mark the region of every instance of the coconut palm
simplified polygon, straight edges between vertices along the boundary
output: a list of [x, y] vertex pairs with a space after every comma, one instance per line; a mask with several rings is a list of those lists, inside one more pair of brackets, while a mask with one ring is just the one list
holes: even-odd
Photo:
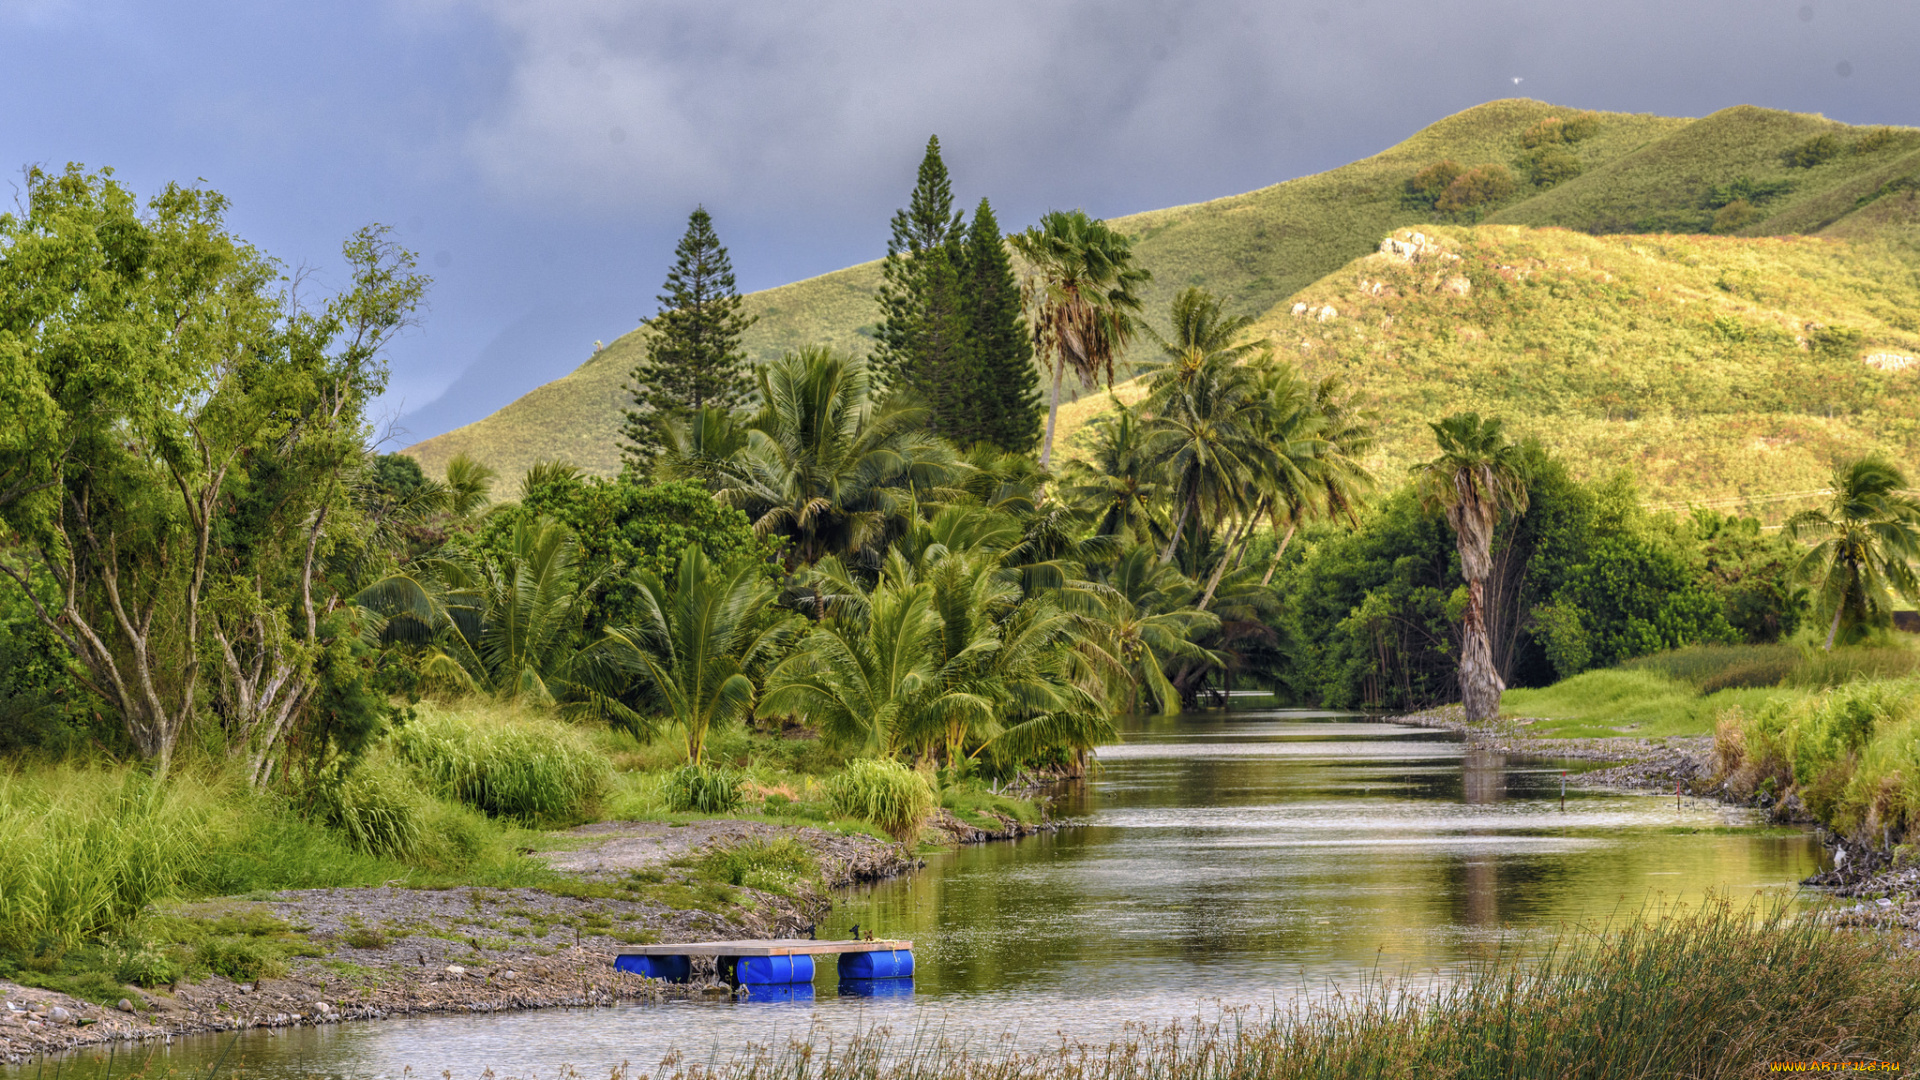
[[716, 566], [696, 543], [686, 548], [670, 583], [644, 571], [638, 575], [637, 623], [608, 631], [608, 652], [637, 670], [665, 702], [672, 719], [684, 733], [688, 763], [700, 764], [710, 730], [751, 715], [756, 695], [756, 680], [778, 660], [801, 630], [798, 618], [773, 606], [777, 591], [757, 559]]
[[[1161, 357], [1136, 361], [1132, 366], [1136, 372], [1172, 376], [1170, 380], [1155, 379], [1155, 384], [1176, 383], [1198, 371], [1209, 357], [1221, 356], [1238, 363], [1271, 349], [1265, 342], [1240, 340], [1255, 320], [1249, 316], [1227, 316], [1222, 303], [1205, 289], [1191, 286], [1176, 295], [1169, 312], [1170, 332], [1165, 337], [1149, 326], [1143, 327], [1161, 351]], [[1157, 407], [1149, 405], [1148, 412], [1158, 411]]]
[[1491, 571], [1490, 547], [1495, 526], [1503, 512], [1524, 513], [1528, 502], [1520, 447], [1507, 440], [1501, 420], [1464, 412], [1431, 424], [1441, 455], [1412, 469], [1424, 505], [1429, 512], [1442, 511], [1454, 532], [1468, 595], [1463, 619], [1459, 678], [1467, 721], [1476, 722], [1497, 718], [1504, 684], [1494, 666], [1485, 617], [1485, 583]]
[[873, 401], [871, 376], [866, 362], [812, 347], [784, 356], [758, 371], [763, 409], [750, 424], [746, 445], [716, 469], [713, 482], [719, 499], [748, 513], [757, 532], [788, 536], [789, 562], [809, 565], [828, 554], [873, 557], [918, 496], [961, 497], [947, 485], [960, 471], [951, 448], [925, 430], [925, 410]]
[[1376, 444], [1377, 416], [1357, 407], [1337, 376], [1327, 376], [1310, 389], [1312, 409], [1318, 418], [1320, 448], [1310, 471], [1310, 492], [1285, 492], [1285, 497], [1272, 499], [1266, 507], [1270, 523], [1277, 534], [1283, 521], [1286, 527], [1261, 583], [1269, 585], [1300, 523], [1312, 512], [1331, 518], [1344, 517], [1357, 528], [1357, 509], [1377, 480], [1363, 462]]
[[1133, 313], [1142, 308], [1136, 289], [1151, 278], [1150, 272], [1132, 265], [1131, 240], [1081, 210], [1049, 212], [1038, 225], [1010, 238], [1011, 247], [1030, 265], [1027, 289], [1036, 356], [1051, 367], [1053, 377], [1047, 422], [1039, 463], [1044, 468], [1050, 463], [1063, 377], [1070, 367], [1088, 389], [1102, 376], [1110, 386], [1116, 359], [1137, 330]]
[[[1273, 454], [1262, 436], [1264, 403], [1255, 374], [1229, 354], [1216, 352], [1201, 359], [1196, 369], [1169, 368], [1158, 374], [1149, 392], [1156, 408], [1147, 445], [1148, 463], [1164, 472], [1176, 507], [1172, 530], [1160, 557], [1163, 564], [1170, 561], [1191, 521], [1198, 536], [1204, 537], [1204, 520], [1223, 518], [1243, 507], [1245, 488], [1269, 468]], [[1206, 545], [1195, 543], [1203, 556]]]
[[1249, 419], [1264, 453], [1258, 457], [1256, 470], [1245, 478], [1239, 502], [1244, 511], [1222, 548], [1197, 605], [1203, 611], [1211, 605], [1224, 575], [1230, 567], [1237, 568], [1251, 540], [1256, 522], [1263, 516], [1276, 523], [1283, 510], [1289, 520], [1297, 520], [1318, 489], [1330, 447], [1325, 435], [1326, 420], [1317, 407], [1310, 387], [1291, 366], [1264, 360], [1245, 366], [1254, 383], [1258, 406]]
[[1110, 415], [1092, 427], [1087, 459], [1070, 461], [1059, 495], [1092, 520], [1094, 534], [1141, 543], [1153, 543], [1158, 529], [1157, 510], [1165, 495], [1146, 458], [1145, 427], [1134, 410], [1116, 401]]
[[1159, 562], [1150, 546], [1128, 549], [1093, 586], [1067, 592], [1090, 601], [1084, 605], [1086, 631], [1077, 644], [1103, 670], [1117, 674], [1122, 681], [1115, 699], [1126, 698], [1130, 711], [1138, 711], [1142, 690], [1163, 715], [1178, 711], [1180, 696], [1165, 674], [1165, 666], [1176, 660], [1214, 661], [1210, 653], [1191, 642], [1194, 635], [1218, 628], [1218, 617], [1191, 607], [1195, 587], [1175, 568]]
[[1920, 502], [1903, 493], [1907, 482], [1901, 470], [1882, 456], [1873, 455], [1836, 467], [1832, 500], [1827, 507], [1798, 513], [1786, 523], [1790, 536], [1814, 544], [1797, 565], [1798, 573], [1815, 584], [1822, 611], [1832, 610], [1824, 648], [1831, 651], [1843, 625], [1863, 626], [1890, 609], [1893, 596], [1920, 601], [1920, 582], [1915, 575], [1911, 561], [1920, 555]]

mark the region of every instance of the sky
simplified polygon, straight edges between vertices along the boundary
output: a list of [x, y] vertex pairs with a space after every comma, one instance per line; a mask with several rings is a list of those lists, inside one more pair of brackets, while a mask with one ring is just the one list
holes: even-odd
[[1050, 209], [1080, 207], [1102, 217], [1216, 198], [1337, 166], [1381, 150], [1441, 117], [1489, 100], [1522, 95], [1570, 107], [1697, 117], [1738, 103], [1822, 114], [1851, 123], [1920, 125], [1920, 0], [1303, 0], [1187, 2], [1048, 0], [653, 0], [246, 0], [0, 0], [0, 173], [14, 185], [26, 165], [108, 167], [139, 192], [201, 181], [231, 198], [234, 231], [286, 264], [341, 282], [340, 241], [366, 223], [389, 224], [435, 280], [422, 325], [395, 344], [378, 433], [390, 450], [472, 421], [575, 366], [649, 315], [689, 211], [704, 203], [730, 251], [742, 292], [766, 288], [879, 257], [930, 134], [938, 134], [961, 206], [989, 196], [1004, 228], [1019, 229]]

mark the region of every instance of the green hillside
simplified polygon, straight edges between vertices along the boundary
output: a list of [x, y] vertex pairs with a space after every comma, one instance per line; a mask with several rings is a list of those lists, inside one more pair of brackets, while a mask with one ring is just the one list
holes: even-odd
[[[1138, 259], [1156, 275], [1147, 295], [1148, 312], [1162, 312], [1177, 289], [1201, 284], [1250, 315], [1286, 308], [1295, 294], [1375, 249], [1397, 227], [1484, 217], [1490, 221], [1608, 231], [1729, 229], [1738, 234], [1808, 231], [1874, 240], [1914, 234], [1911, 177], [1920, 172], [1920, 131], [1853, 128], [1814, 117], [1741, 107], [1696, 120], [1625, 114], [1581, 113], [1527, 100], [1496, 101], [1442, 120], [1378, 156], [1238, 196], [1115, 219], [1116, 225], [1138, 238]], [[601, 473], [615, 470], [623, 382], [641, 347], [639, 335], [629, 333], [569, 375], [534, 391], [481, 421], [410, 448], [432, 472], [462, 450], [497, 466], [510, 480], [534, 460], [562, 457]], [[801, 343], [819, 341], [858, 351], [866, 345], [859, 329], [873, 323], [877, 262], [748, 296], [749, 309], [762, 317], [746, 343], [757, 362]], [[1467, 167], [1496, 164], [1508, 170], [1517, 187], [1499, 201], [1450, 215], [1409, 201], [1405, 185], [1420, 170], [1447, 159]], [[1577, 121], [1581, 138], [1529, 148], [1561, 118]], [[1556, 154], [1558, 174], [1536, 177], [1536, 161], [1544, 150]], [[1883, 246], [1880, 266], [1899, 271], [1910, 263]], [[1073, 408], [1071, 424], [1103, 407], [1091, 399]], [[1841, 244], [1834, 265], [1851, 265]], [[1262, 325], [1280, 328], [1271, 314]]]
[[[1400, 252], [1369, 255], [1299, 292], [1295, 303], [1274, 308], [1253, 328], [1312, 375], [1341, 373], [1382, 416], [1382, 451], [1371, 464], [1385, 478], [1404, 476], [1407, 465], [1433, 453], [1426, 420], [1467, 409], [1505, 416], [1516, 433], [1538, 437], [1590, 478], [1630, 467], [1655, 501], [1731, 500], [1821, 488], [1834, 458], [1880, 448], [1920, 464], [1920, 276], [1909, 249], [1885, 241], [1855, 242], [1816, 237], [1594, 236], [1564, 230], [1485, 225], [1426, 227], [1422, 243], [1407, 229], [1395, 235]], [[1062, 435], [1071, 441], [1108, 406], [1091, 399], [1062, 410]], [[1750, 507], [1771, 518], [1798, 507], [1789, 500]], [[1137, 385], [1116, 388], [1122, 401], [1139, 397]]]

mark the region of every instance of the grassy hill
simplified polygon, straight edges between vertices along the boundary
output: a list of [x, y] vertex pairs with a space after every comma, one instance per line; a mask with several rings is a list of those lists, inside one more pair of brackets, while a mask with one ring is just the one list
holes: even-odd
[[[1761, 290], [1775, 272], [1860, 279], [1890, 274], [1910, 281], [1915, 261], [1902, 241], [1920, 233], [1911, 208], [1920, 167], [1920, 130], [1852, 128], [1820, 118], [1741, 107], [1696, 121], [1643, 115], [1581, 113], [1527, 100], [1496, 101], [1442, 120], [1387, 151], [1347, 166], [1237, 196], [1114, 219], [1137, 240], [1138, 257], [1156, 276], [1147, 296], [1149, 313], [1160, 313], [1180, 287], [1203, 285], [1284, 338], [1294, 333], [1289, 314], [1296, 292], [1340, 308], [1340, 280], [1358, 280], [1348, 264], [1368, 256], [1393, 229], [1420, 224], [1469, 248], [1526, 231], [1459, 230], [1469, 220], [1608, 232], [1724, 230], [1739, 236], [1810, 232], [1862, 241], [1865, 246], [1828, 242], [1821, 264], [1730, 261]], [[410, 448], [432, 472], [461, 450], [493, 464], [511, 479], [536, 459], [563, 458], [603, 473], [618, 469], [616, 437], [626, 375], [643, 346], [636, 332], [613, 343], [579, 369], [478, 422]], [[860, 331], [874, 320], [875, 262], [748, 296], [749, 309], [761, 316], [745, 344], [757, 362], [813, 340], [860, 352], [869, 340]], [[1466, 167], [1499, 165], [1515, 180], [1514, 190], [1494, 202], [1449, 214], [1408, 200], [1407, 181], [1422, 169], [1447, 159]], [[1687, 497], [1703, 491], [1780, 490], [1775, 478], [1756, 490], [1733, 478], [1707, 480], [1703, 465], [1648, 477], [1654, 489]], [[1698, 407], [1631, 390], [1619, 399], [1636, 419], [1597, 421], [1651, 424], [1670, 411], [1709, 426]], [[1519, 370], [1551, 345], [1542, 341], [1502, 358], [1494, 350], [1523, 344], [1502, 334], [1458, 362]], [[1371, 378], [1365, 383], [1389, 412], [1448, 397], [1428, 387], [1393, 387]], [[1544, 377], [1510, 377], [1507, 396], [1532, 415], [1549, 416], [1586, 390], [1567, 390], [1551, 402], [1521, 403], [1529, 386], [1553, 383]], [[1870, 435], [1850, 418], [1835, 416], [1827, 446], [1854, 445]], [[1066, 423], [1075, 427], [1105, 407], [1100, 393], [1066, 410]], [[1524, 291], [1534, 304], [1595, 302], [1577, 288], [1563, 294]], [[1577, 121], [1578, 138], [1537, 145], [1559, 120]], [[1901, 329], [1896, 318], [1875, 315], [1885, 337]], [[1539, 156], [1554, 152], [1557, 170], [1539, 176]], [[1392, 368], [1405, 377], [1430, 378], [1418, 364]], [[1739, 240], [1713, 240], [1713, 252], [1741, 250]], [[1768, 405], [1755, 403], [1742, 423], [1768, 415]], [[1818, 317], [1790, 304], [1781, 319]], [[1582, 239], [1553, 232], [1548, 248]], [[1620, 241], [1596, 241], [1598, 253], [1614, 252]], [[1321, 343], [1323, 358], [1351, 344]], [[1616, 344], [1573, 345], [1581, 355]], [[1543, 268], [1560, 256], [1544, 252]]]
[[[1920, 276], [1907, 248], [1883, 241], [1855, 242], [1818, 237], [1594, 236], [1567, 230], [1484, 225], [1428, 227], [1416, 255], [1375, 253], [1315, 283], [1259, 320], [1254, 329], [1312, 375], [1339, 373], [1380, 413], [1384, 438], [1374, 468], [1391, 480], [1434, 451], [1424, 422], [1466, 408], [1504, 416], [1517, 433], [1538, 437], [1590, 477], [1629, 467], [1656, 501], [1725, 499], [1822, 487], [1834, 457], [1881, 448], [1920, 464]], [[1072, 440], [1107, 407], [1091, 398], [1063, 410], [1063, 432]], [[1138, 398], [1137, 385], [1116, 388], [1122, 401]], [[1755, 508], [1776, 514], [1790, 504]]]

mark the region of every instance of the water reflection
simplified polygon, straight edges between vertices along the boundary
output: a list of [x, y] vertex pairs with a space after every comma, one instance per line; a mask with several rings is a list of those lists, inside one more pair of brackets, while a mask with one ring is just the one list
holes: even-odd
[[[1061, 1034], [1101, 1040], [1126, 1022], [1183, 1018], [1222, 1002], [1268, 1003], [1382, 971], [1441, 971], [1567, 923], [1636, 911], [1652, 896], [1691, 901], [1712, 887], [1738, 895], [1784, 890], [1817, 868], [1818, 847], [1807, 835], [1723, 828], [1748, 818], [1712, 803], [1574, 791], [1560, 807], [1561, 764], [1470, 749], [1448, 734], [1327, 713], [1268, 712], [1137, 720], [1122, 743], [1100, 752], [1097, 776], [1062, 802], [1084, 826], [1014, 844], [986, 844], [932, 859], [924, 872], [845, 895], [822, 935], [843, 935], [854, 922], [880, 935], [917, 941], [913, 994], [867, 997], [823, 974], [808, 1001], [686, 1004], [471, 1018], [428, 1018], [242, 1040], [251, 1073], [270, 1076], [440, 1074], [549, 1075], [563, 1063], [585, 1070], [654, 1063], [676, 1046], [705, 1057], [803, 1034], [816, 1023], [835, 1033], [882, 1023], [903, 1034], [932, 1031], [990, 1041], [1011, 1029], [1022, 1046], [1053, 1046]], [[176, 1045], [179, 1062], [203, 1061], [219, 1042]]]

